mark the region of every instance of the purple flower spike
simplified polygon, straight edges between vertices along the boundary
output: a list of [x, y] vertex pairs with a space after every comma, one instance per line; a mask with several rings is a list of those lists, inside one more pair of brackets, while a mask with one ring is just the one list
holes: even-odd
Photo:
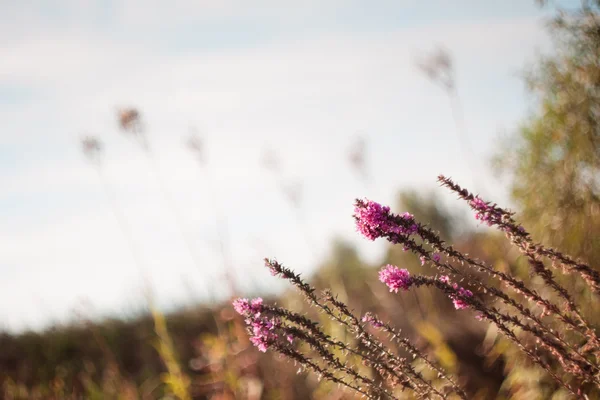
[[[465, 309], [469, 307], [469, 304], [463, 300], [462, 300], [458, 298], [453, 298], [453, 303], [456, 309], [460, 310], [461, 309]], [[458, 290], [458, 291], [461, 296], [467, 297], [471, 297], [474, 295], [473, 294], [470, 290], [459, 287], [455, 284], [454, 283], [453, 287]]]
[[248, 299], [244, 298], [237, 298], [239, 299], [235, 299], [232, 303], [235, 310], [238, 314], [242, 315], [246, 315], [249, 311], [250, 307]]
[[377, 328], [381, 328], [383, 325], [384, 324], [380, 321], [369, 312], [368, 312], [363, 316], [362, 320], [363, 322], [367, 322], [371, 324], [373, 327]]
[[405, 269], [399, 269], [398, 267], [388, 264], [380, 270], [379, 275], [380, 281], [386, 284], [390, 288], [390, 292], [395, 292], [397, 293], [399, 289], [407, 290], [412, 284], [412, 279], [409, 272]]
[[249, 338], [253, 345], [257, 347], [259, 351], [264, 352], [266, 352], [268, 348], [269, 344], [266, 337], [262, 336], [253, 336]]
[[239, 314], [246, 317], [246, 322], [250, 327], [253, 333], [249, 340], [262, 352], [266, 352], [268, 346], [276, 340], [277, 336], [275, 332], [276, 328], [281, 327], [281, 322], [277, 319], [269, 319], [266, 317], [261, 315], [263, 311], [262, 298], [257, 298], [250, 300], [243, 298], [239, 298], [233, 301], [233, 307]]
[[[455, 295], [448, 296], [453, 300], [453, 303], [456, 309], [463, 309], [471, 307], [467, 302], [459, 298]], [[455, 282], [452, 286], [458, 293], [460, 296], [467, 297], [472, 297], [473, 293], [470, 290], [459, 287]], [[446, 284], [450, 285], [450, 278], [446, 275], [439, 277], [438, 280]]]
[[370, 200], [366, 200], [363, 202], [357, 203], [354, 210], [354, 216], [356, 220], [356, 226], [358, 231], [369, 240], [374, 240], [377, 238], [382, 236], [383, 232], [389, 230], [391, 226], [388, 220], [390, 208]]
[[414, 221], [414, 216], [408, 212], [401, 215], [397, 215], [390, 213], [390, 208], [373, 201], [366, 199], [364, 200], [357, 200], [355, 204], [354, 215], [356, 223], [357, 231], [370, 240], [372, 240], [392, 234], [410, 235], [418, 232], [418, 226]]
[[245, 298], [238, 298], [233, 301], [233, 306], [236, 312], [241, 315], [246, 317], [255, 316], [257, 317], [260, 316], [263, 301], [262, 298], [256, 298], [250, 301]]
[[495, 208], [484, 201], [478, 197], [474, 197], [469, 203], [475, 211], [475, 218], [480, 221], [490, 226], [497, 224], [501, 221], [502, 215]]

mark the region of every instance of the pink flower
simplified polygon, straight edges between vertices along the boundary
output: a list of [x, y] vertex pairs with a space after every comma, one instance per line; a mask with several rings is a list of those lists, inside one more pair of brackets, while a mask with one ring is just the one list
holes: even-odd
[[407, 290], [412, 284], [412, 279], [409, 273], [406, 269], [399, 269], [398, 267], [388, 264], [380, 270], [379, 275], [379, 280], [384, 283], [390, 288], [390, 292], [395, 292], [397, 293], [399, 289]]
[[276, 341], [278, 336], [275, 331], [281, 326], [281, 322], [276, 318], [269, 319], [265, 317], [256, 316], [248, 322], [252, 329], [253, 336], [250, 337], [250, 341], [262, 352], [266, 352], [266, 351], [270, 344]]
[[363, 316], [362, 320], [363, 322], [367, 322], [371, 324], [373, 327], [378, 328], [382, 327], [383, 325], [384, 324], [380, 321], [369, 312], [368, 312]]
[[418, 232], [418, 226], [414, 221], [413, 215], [409, 213], [405, 213], [399, 216], [390, 213], [390, 207], [385, 206], [370, 200], [356, 200], [354, 211], [354, 215], [357, 231], [370, 240], [374, 240], [380, 237], [392, 234], [398, 234], [409, 235]]
[[469, 203], [474, 210], [475, 208], [475, 218], [480, 221], [486, 223], [489, 227], [500, 222], [502, 218], [501, 213], [494, 209], [494, 207], [490, 205], [478, 197], [473, 198]]
[[232, 303], [235, 310], [238, 314], [242, 315], [246, 315], [250, 308], [248, 299], [244, 298], [237, 298], [239, 299], [235, 299]]
[[370, 200], [367, 200], [363, 202], [357, 202], [354, 211], [354, 215], [356, 222], [356, 226], [358, 231], [369, 240], [374, 240], [383, 235], [381, 234], [390, 228], [388, 220], [390, 208]]
[[[456, 309], [464, 309], [470, 307], [469, 303], [455, 295], [449, 295], [450, 299], [451, 298]], [[452, 288], [456, 290], [460, 296], [465, 297], [471, 297], [474, 295], [470, 290], [459, 287], [456, 283], [452, 284]], [[438, 280], [446, 284], [450, 285], [450, 278], [446, 275], [439, 277]]]
[[273, 260], [265, 259], [265, 266], [269, 269], [272, 276], [276, 276], [280, 274], [282, 272], [281, 267], [281, 266], [277, 261]]
[[483, 200], [478, 197], [475, 197], [474, 199], [470, 201], [470, 205], [474, 208], [480, 211], [487, 211], [489, 207]]
[[[455, 297], [453, 299], [453, 303], [456, 309], [464, 309], [469, 307], [469, 304], [465, 301], [459, 298]], [[459, 287], [455, 284], [454, 283], [453, 287], [458, 290], [459, 294], [464, 297], [471, 297], [474, 295], [473, 294], [470, 290]]]
[[439, 253], [435, 253], [432, 255], [432, 259], [436, 262], [439, 262], [441, 258], [440, 254]]
[[[266, 352], [269, 346], [278, 340], [279, 336], [277, 332], [282, 328], [280, 319], [276, 318], [269, 318], [262, 313], [269, 311], [263, 307], [263, 298], [257, 298], [250, 300], [243, 298], [239, 298], [233, 301], [233, 307], [239, 314], [246, 317], [246, 322], [251, 329], [252, 335], [249, 340], [262, 352]], [[290, 335], [288, 335], [286, 340], [290, 341]]]
[[426, 261], [426, 257], [424, 256], [420, 256], [421, 265], [425, 265]]
[[259, 297], [254, 299], [250, 301], [245, 298], [241, 298], [235, 299], [232, 303], [235, 310], [239, 314], [247, 317], [252, 315], [259, 316], [261, 312], [263, 299]]
[[269, 344], [266, 337], [264, 336], [253, 336], [249, 338], [253, 345], [257, 347], [259, 351], [264, 352], [266, 352], [268, 348]]

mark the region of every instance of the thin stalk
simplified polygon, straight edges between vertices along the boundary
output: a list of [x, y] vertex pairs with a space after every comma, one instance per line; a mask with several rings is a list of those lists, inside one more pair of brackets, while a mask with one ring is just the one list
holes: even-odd
[[142, 260], [141, 253], [133, 237], [133, 234], [124, 214], [119, 207], [117, 200], [116, 195], [112, 190], [102, 170], [102, 167], [99, 163], [95, 168], [98, 174], [100, 182], [111, 209], [114, 217], [118, 224], [124, 238], [125, 238], [127, 245], [135, 265], [144, 283], [145, 296], [150, 300], [152, 289], [152, 285], [151, 278]]

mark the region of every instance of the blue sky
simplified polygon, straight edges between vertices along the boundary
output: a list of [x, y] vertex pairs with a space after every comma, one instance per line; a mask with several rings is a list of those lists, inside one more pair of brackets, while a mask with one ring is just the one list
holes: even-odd
[[[383, 243], [364, 243], [354, 232], [351, 216], [353, 198], [366, 196], [390, 204], [399, 188], [434, 188], [437, 173], [450, 175], [466, 186], [472, 186], [474, 172], [469, 170], [459, 147], [447, 97], [414, 67], [417, 56], [442, 44], [452, 53], [470, 140], [476, 153], [477, 173], [486, 178], [486, 188], [495, 199], [506, 200], [506, 187], [490, 173], [488, 162], [502, 132], [512, 132], [525, 117], [530, 104], [518, 75], [537, 52], [549, 50], [549, 41], [542, 24], [543, 13], [530, 1], [337, 1], [211, 1], [37, 1], [0, 2], [0, 236], [0, 319], [3, 328], [15, 330], [69, 320], [82, 307], [86, 313], [117, 313], [143, 305], [139, 275], [96, 172], [81, 154], [79, 140], [83, 134], [97, 135], [106, 145], [103, 173], [139, 249], [161, 305], [167, 307], [210, 296], [210, 290], [223, 294], [222, 264], [214, 245], [217, 238], [214, 212], [205, 189], [210, 175], [219, 207], [227, 216], [231, 255], [240, 286], [268, 291], [278, 286], [260, 265], [263, 256], [274, 256], [291, 267], [308, 272], [316, 260], [326, 256], [332, 237], [340, 236], [357, 244], [366, 258], [376, 262]], [[176, 206], [201, 268], [194, 264], [143, 151], [116, 129], [115, 108], [130, 105], [140, 107], [159, 171]], [[263, 149], [275, 149], [283, 160], [281, 174], [286, 182], [301, 181], [304, 189], [303, 218], [299, 224], [269, 174], [259, 165]], [[347, 167], [347, 150], [359, 132], [367, 136], [369, 169], [374, 177], [373, 184], [366, 188]], [[200, 169], [183, 143], [191, 125], [198, 129], [208, 150], [209, 168]], [[307, 232], [315, 248], [308, 249], [302, 231]]]

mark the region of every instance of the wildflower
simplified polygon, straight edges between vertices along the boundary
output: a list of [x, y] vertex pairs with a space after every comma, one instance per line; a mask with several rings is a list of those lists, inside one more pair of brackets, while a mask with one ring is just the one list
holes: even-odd
[[257, 347], [259, 351], [264, 352], [266, 352], [268, 348], [269, 344], [267, 340], [267, 337], [263, 336], [253, 336], [249, 338], [253, 345]]
[[250, 301], [245, 298], [239, 298], [233, 301], [233, 306], [236, 312], [241, 315], [248, 317], [252, 316], [259, 317], [261, 312], [263, 299], [259, 297]]
[[277, 276], [281, 272], [279, 268], [278, 270], [278, 264], [275, 262], [271, 262], [270, 260], [266, 259], [265, 260], [265, 265], [269, 270], [272, 276]]
[[474, 210], [475, 208], [475, 218], [480, 221], [485, 223], [489, 226], [496, 224], [501, 220], [501, 214], [497, 211], [494, 208], [478, 197], [473, 198], [469, 203]]
[[370, 323], [373, 327], [378, 328], [382, 327], [383, 325], [383, 323], [376, 318], [369, 312], [367, 312], [364, 316], [363, 315], [362, 322], [366, 322]]
[[441, 258], [440, 254], [439, 253], [435, 253], [432, 255], [432, 259], [436, 262], [439, 262]]
[[268, 318], [262, 314], [263, 308], [262, 304], [263, 302], [262, 298], [257, 298], [250, 300], [243, 298], [239, 298], [233, 301], [233, 308], [241, 315], [247, 317], [246, 322], [251, 330], [252, 334], [250, 341], [262, 352], [266, 352], [270, 344], [277, 340], [276, 329], [281, 328], [281, 321], [276, 318]]
[[374, 240], [379, 237], [381, 237], [383, 233], [389, 230], [391, 226], [388, 220], [390, 208], [373, 201], [367, 200], [364, 202], [356, 203], [354, 216], [356, 220], [356, 226], [358, 231], [369, 240]]
[[356, 221], [357, 232], [358, 231], [369, 240], [374, 240], [380, 237], [392, 234], [400, 234], [409, 235], [418, 232], [418, 226], [414, 221], [414, 216], [407, 212], [399, 216], [390, 213], [390, 207], [382, 205], [376, 202], [367, 199], [365, 200], [357, 200], [354, 211], [354, 217]]
[[250, 324], [253, 334], [250, 339], [251, 341], [261, 352], [265, 352], [271, 344], [277, 340], [278, 336], [276, 333], [276, 329], [281, 327], [281, 320], [274, 318], [268, 319], [268, 318], [255, 315], [253, 319], [251, 319]]
[[249, 303], [248, 299], [244, 298], [237, 298], [239, 299], [235, 299], [232, 303], [234, 308], [237, 313], [241, 315], [245, 315], [249, 309]]
[[388, 264], [380, 270], [379, 275], [379, 280], [384, 283], [390, 288], [390, 292], [395, 292], [397, 293], [399, 289], [407, 290], [412, 284], [412, 279], [409, 273], [406, 269], [399, 269], [398, 267]]
[[[469, 304], [455, 295], [448, 296], [451, 298], [456, 309], [464, 309], [469, 307]], [[470, 290], [459, 287], [456, 283], [452, 284], [452, 288], [456, 290], [460, 296], [465, 297], [471, 297], [474, 295]], [[450, 278], [446, 275], [439, 277], [439, 281], [440, 281], [446, 284], [450, 285]]]
[[[455, 297], [453, 299], [453, 303], [456, 309], [464, 309], [469, 307], [469, 304], [465, 301], [459, 298]], [[469, 290], [458, 286], [458, 289], [456, 284], [454, 284], [453, 287], [458, 290], [459, 294], [460, 295], [464, 297], [472, 297], [473, 293]]]
[[481, 198], [477, 197], [474, 198], [474, 199], [470, 201], [471, 206], [479, 211], [486, 212], [489, 208], [488, 204], [484, 202]]
[[406, 212], [399, 216], [407, 222], [412, 222], [412, 223], [408, 228], [404, 228], [404, 229], [400, 228], [400, 232], [397, 233], [409, 234], [408, 235], [416, 233], [418, 230], [418, 226], [414, 221], [414, 215], [408, 212]]
[[426, 259], [426, 257], [424, 256], [420, 256], [419, 258], [421, 262], [421, 265], [425, 265]]

